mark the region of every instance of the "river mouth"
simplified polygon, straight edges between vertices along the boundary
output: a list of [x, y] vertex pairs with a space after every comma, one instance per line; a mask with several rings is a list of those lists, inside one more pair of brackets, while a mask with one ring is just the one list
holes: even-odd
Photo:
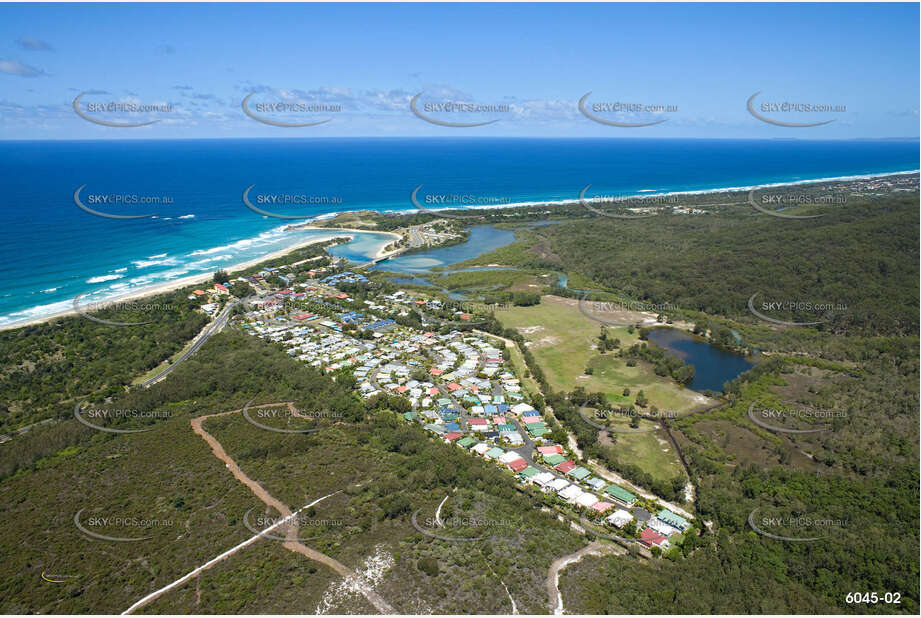
[[413, 275], [430, 273], [433, 268], [453, 265], [476, 257], [512, 243], [516, 239], [513, 231], [499, 229], [491, 225], [478, 225], [469, 227], [470, 234], [466, 241], [459, 244], [427, 250], [393, 258], [382, 262], [373, 268], [390, 272]]
[[724, 383], [732, 380], [753, 367], [755, 363], [740, 355], [720, 348], [674, 328], [660, 327], [649, 332], [648, 340], [665, 349], [667, 354], [680, 359], [695, 367], [695, 377], [688, 386], [693, 390], [701, 392], [708, 390], [722, 392]]

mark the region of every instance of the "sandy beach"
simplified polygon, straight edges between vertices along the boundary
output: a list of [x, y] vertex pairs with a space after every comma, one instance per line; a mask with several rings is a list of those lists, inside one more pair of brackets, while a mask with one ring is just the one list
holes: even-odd
[[[328, 227], [319, 227], [310, 225], [304, 226], [293, 226], [289, 229], [296, 230], [309, 230], [326, 232], [339, 231], [354, 233], [362, 233], [389, 236], [395, 241], [400, 240], [403, 236], [393, 232], [379, 231], [363, 229], [339, 227], [334, 228]], [[387, 241], [380, 246], [374, 256], [374, 259], [385, 257], [397, 252], [395, 251], [386, 251], [386, 247], [391, 243]], [[349, 233], [343, 236], [353, 237]]]
[[[327, 232], [326, 235], [294, 243], [285, 248], [269, 254], [223, 268], [229, 275], [244, 270], [266, 261], [281, 257], [293, 251], [310, 245], [327, 241], [336, 238], [348, 238], [351, 242], [355, 232], [377, 234], [399, 240], [401, 236], [395, 233], [343, 228], [333, 228], [305, 226], [296, 229]], [[120, 295], [107, 298], [103, 302], [123, 302], [147, 298], [209, 281], [213, 278], [214, 272], [209, 272], [185, 277], [155, 285], [142, 288]], [[10, 330], [46, 322], [66, 316], [77, 315], [75, 309], [68, 309], [32, 319], [0, 326], [0, 330]], [[383, 240], [375, 255], [375, 259], [395, 253], [385, 250], [392, 240]]]
[[[381, 235], [398, 241], [402, 236], [393, 232], [343, 227], [321, 227], [311, 223], [289, 225], [287, 229], [293, 231], [307, 230], [327, 233], [322, 237], [295, 243], [282, 250], [241, 263], [222, 268], [230, 274], [251, 267], [264, 261], [279, 257], [299, 248], [336, 237], [348, 237], [351, 241], [356, 233]], [[633, 197], [642, 198], [662, 197], [664, 195], [695, 195], [728, 193], [746, 191], [757, 189], [799, 186], [916, 175], [918, 170], [877, 173], [782, 182], [702, 190], [679, 191], [649, 195], [638, 194]], [[103, 299], [107, 302], [119, 302], [149, 297], [210, 280], [214, 273], [203, 273], [143, 288], [117, 296]], [[0, 326], [0, 330], [8, 330], [45, 322], [59, 317], [77, 314], [72, 308], [29, 319]], [[491, 206], [479, 206], [475, 208], [488, 210], [536, 206], [569, 205], [581, 202], [577, 198], [543, 202], [520, 202]], [[391, 240], [383, 240], [374, 256], [374, 260], [400, 252], [398, 251], [385, 251]]]

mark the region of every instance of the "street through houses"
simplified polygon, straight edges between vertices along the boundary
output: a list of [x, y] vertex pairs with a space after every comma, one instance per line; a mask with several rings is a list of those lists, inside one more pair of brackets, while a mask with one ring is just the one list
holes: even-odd
[[[478, 319], [421, 292], [404, 290], [358, 299], [338, 286], [370, 285], [368, 278], [358, 272], [346, 271], [299, 284], [303, 291], [283, 290], [274, 294], [286, 302], [266, 305], [253, 308], [235, 320], [235, 325], [250, 334], [282, 345], [289, 355], [325, 373], [348, 372], [355, 379], [357, 392], [366, 400], [387, 395], [384, 405], [398, 411], [407, 422], [417, 423], [435, 437], [511, 471], [512, 481], [556, 498], [573, 523], [586, 514], [596, 525], [620, 528], [633, 520], [638, 530], [652, 524], [667, 534], [633, 540], [646, 546], [653, 542], [662, 550], [690, 527], [691, 513], [640, 489], [594, 462], [586, 462], [577, 448], [572, 448], [573, 434], [567, 430], [568, 443], [559, 445], [552, 442], [547, 418], [527, 402], [530, 398], [503, 347], [515, 352], [514, 342], [480, 331], [462, 328], [461, 323]], [[412, 315], [425, 326], [410, 326], [397, 320]], [[659, 515], [667, 520], [673, 515], [680, 518], [675, 527], [659, 519]], [[610, 536], [623, 538], [613, 529]], [[553, 414], [548, 406], [543, 414]]]

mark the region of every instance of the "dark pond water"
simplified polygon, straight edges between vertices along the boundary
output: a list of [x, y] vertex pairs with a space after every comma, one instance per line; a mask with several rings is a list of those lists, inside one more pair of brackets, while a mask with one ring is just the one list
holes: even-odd
[[648, 336], [649, 340], [666, 350], [668, 354], [680, 358], [695, 367], [695, 376], [689, 388], [698, 391], [711, 390], [721, 393], [724, 382], [732, 380], [755, 365], [745, 357], [720, 349], [678, 330], [670, 328], [655, 328]]

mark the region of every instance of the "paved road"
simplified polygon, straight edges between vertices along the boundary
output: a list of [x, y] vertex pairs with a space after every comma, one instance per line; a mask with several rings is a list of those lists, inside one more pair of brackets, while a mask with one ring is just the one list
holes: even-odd
[[419, 225], [414, 227], [410, 227], [408, 231], [409, 232], [410, 244], [411, 247], [416, 248], [422, 246], [423, 242], [423, 238], [419, 231]]
[[214, 334], [221, 331], [226, 324], [233, 309], [242, 302], [238, 300], [229, 303], [211, 323], [207, 325], [198, 338], [187, 351], [182, 354], [177, 360], [168, 366], [159, 374], [141, 383], [146, 389], [159, 382], [169, 375], [177, 366], [190, 357]]

